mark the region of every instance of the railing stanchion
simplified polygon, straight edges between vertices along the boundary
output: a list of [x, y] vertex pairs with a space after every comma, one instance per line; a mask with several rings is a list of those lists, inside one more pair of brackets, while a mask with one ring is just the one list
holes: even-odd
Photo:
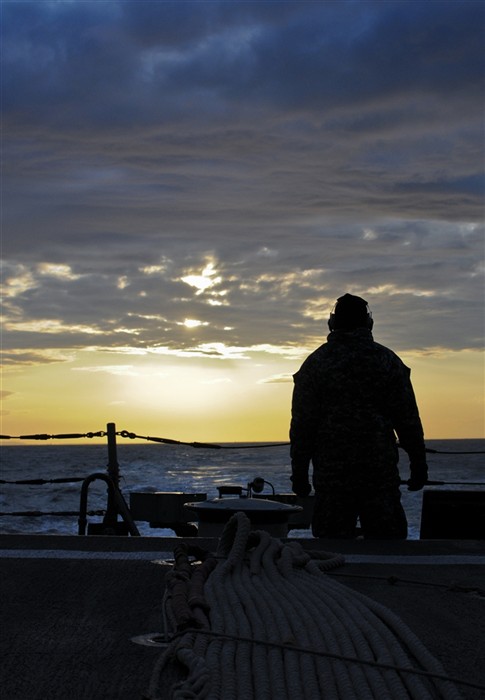
[[114, 423], [108, 423], [107, 426], [108, 454], [108, 473], [114, 484], [119, 487], [120, 476], [119, 473], [119, 464], [117, 460], [116, 427]]
[[[120, 479], [119, 470], [119, 466], [117, 458], [116, 427], [114, 423], [107, 423], [107, 430], [108, 460], [107, 471], [109, 477], [114, 486], [118, 489]], [[116, 529], [117, 523], [118, 510], [115, 498], [112, 490], [108, 490], [107, 505], [106, 513], [103, 520], [104, 525]]]

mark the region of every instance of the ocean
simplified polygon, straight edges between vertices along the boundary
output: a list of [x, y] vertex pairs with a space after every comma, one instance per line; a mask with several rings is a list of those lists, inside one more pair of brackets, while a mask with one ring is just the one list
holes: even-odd
[[[218, 496], [217, 487], [221, 485], [240, 485], [244, 487], [259, 475], [273, 485], [276, 492], [290, 492], [289, 445], [275, 446], [222, 445], [225, 449], [195, 448], [191, 446], [125, 442], [118, 440], [117, 449], [120, 477], [120, 487], [127, 502], [131, 491], [170, 491], [203, 492], [210, 498]], [[10, 483], [0, 483], [0, 533], [77, 535], [77, 515], [54, 515], [58, 511], [79, 512], [81, 482], [32, 485]], [[106, 472], [108, 461], [108, 445], [83, 443], [70, 445], [56, 443], [29, 445], [1, 445], [0, 450], [0, 479], [5, 482], [36, 479], [84, 478], [95, 472]], [[429, 478], [451, 484], [432, 488], [459, 490], [474, 489], [485, 490], [485, 440], [461, 440], [427, 440], [427, 448], [438, 451], [428, 454]], [[402, 501], [408, 518], [410, 539], [419, 539], [422, 492], [410, 492], [402, 486]], [[91, 484], [88, 495], [88, 511], [104, 510], [106, 506], [106, 485], [99, 480]], [[142, 536], [175, 536], [172, 530], [152, 529], [147, 523], [137, 522]], [[409, 478], [408, 459], [401, 449], [399, 466], [402, 480]], [[309, 531], [293, 530], [291, 536], [309, 536]], [[17, 515], [34, 510], [47, 515]], [[89, 516], [88, 522], [101, 522], [101, 516]], [[477, 481], [482, 485], [466, 486]]]

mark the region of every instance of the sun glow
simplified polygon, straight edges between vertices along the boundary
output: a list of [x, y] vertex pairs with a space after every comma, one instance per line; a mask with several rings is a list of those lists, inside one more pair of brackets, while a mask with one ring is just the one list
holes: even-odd
[[[5, 365], [4, 376], [8, 381], [8, 390], [2, 394], [2, 434], [10, 436], [39, 433], [47, 434], [96, 431], [102, 429], [110, 422], [135, 433], [191, 441], [287, 441], [291, 409], [292, 377], [305, 356], [305, 349], [263, 345], [240, 347], [207, 342], [193, 348], [90, 348], [75, 352], [46, 355], [45, 360], [19, 356], [16, 365]], [[427, 439], [450, 437], [483, 437], [484, 422], [483, 391], [483, 355], [470, 351], [443, 353], [425, 356], [411, 353], [402, 356], [405, 363], [412, 368], [412, 378]]]
[[196, 288], [197, 290], [196, 294], [199, 295], [221, 282], [223, 279], [219, 276], [215, 277], [216, 273], [214, 262], [209, 262], [205, 267], [200, 274], [191, 274], [181, 277], [181, 280], [190, 286]]
[[188, 328], [195, 328], [201, 326], [205, 326], [210, 325], [206, 322], [203, 322], [199, 320], [195, 319], [185, 319], [183, 323], [180, 325], [183, 325]]

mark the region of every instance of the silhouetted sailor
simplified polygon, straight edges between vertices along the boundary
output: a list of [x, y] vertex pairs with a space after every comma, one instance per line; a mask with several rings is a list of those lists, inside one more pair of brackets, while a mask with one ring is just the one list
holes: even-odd
[[428, 474], [422, 425], [410, 378], [410, 371], [393, 351], [375, 342], [372, 335], [373, 320], [366, 301], [359, 297], [347, 294], [339, 298], [328, 322], [330, 332], [325, 343], [312, 353], [294, 376], [294, 385], [290, 434], [293, 491], [300, 496], [310, 494], [309, 466], [312, 461], [315, 502], [312, 530], [315, 537], [354, 537], [358, 517], [364, 536], [372, 538], [407, 538], [407, 520], [400, 499], [397, 438], [410, 457], [409, 490], [420, 490], [426, 482]]

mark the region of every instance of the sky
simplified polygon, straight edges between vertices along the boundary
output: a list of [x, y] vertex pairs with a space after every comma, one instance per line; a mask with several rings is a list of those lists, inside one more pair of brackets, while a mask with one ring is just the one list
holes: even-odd
[[345, 291], [365, 297], [374, 316], [374, 340], [393, 349], [410, 368], [426, 438], [484, 438], [484, 72], [485, 4], [481, 2], [354, 0], [295, 2], [2, 0], [1, 193], [2, 280], [2, 435], [94, 433], [113, 421], [118, 430], [186, 441], [287, 441], [293, 376], [310, 351], [326, 341], [328, 314]]

